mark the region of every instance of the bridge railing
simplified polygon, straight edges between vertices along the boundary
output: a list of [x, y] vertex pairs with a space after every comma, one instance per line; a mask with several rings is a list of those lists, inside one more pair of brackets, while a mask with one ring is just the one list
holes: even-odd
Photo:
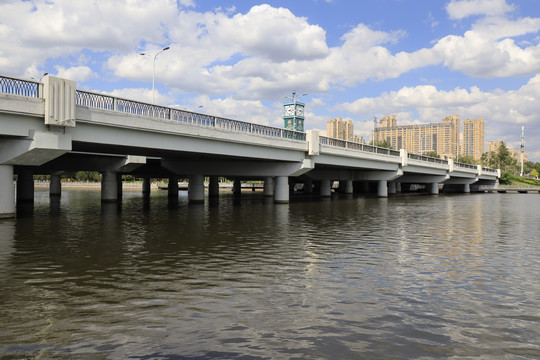
[[42, 95], [42, 83], [35, 81], [26, 80], [13, 77], [0, 76], [0, 92], [8, 94], [24, 96], [36, 98], [40, 98]]
[[80, 90], [76, 90], [76, 104], [84, 106], [107, 110], [110, 110], [171, 120], [205, 126], [259, 135], [304, 141], [306, 140], [306, 134], [302, 132], [290, 130], [219, 117], [168, 107], [159, 106], [115, 97], [108, 95]]
[[499, 172], [497, 171], [499, 170], [495, 169], [485, 167], [482, 167], [482, 171], [484, 172], [493, 173], [495, 174]]
[[477, 165], [467, 164], [456, 162], [455, 161], [454, 166], [456, 166], [461, 168], [472, 169], [477, 170]]
[[407, 155], [409, 159], [417, 160], [435, 163], [444, 164], [448, 164], [448, 160], [444, 159], [431, 157], [412, 153], [408, 153]]
[[331, 137], [319, 136], [319, 141], [321, 145], [325, 145], [361, 151], [394, 156], [400, 156], [400, 152], [392, 149], [384, 148], [365, 144], [361, 143], [352, 142], [340, 139], [332, 138]]

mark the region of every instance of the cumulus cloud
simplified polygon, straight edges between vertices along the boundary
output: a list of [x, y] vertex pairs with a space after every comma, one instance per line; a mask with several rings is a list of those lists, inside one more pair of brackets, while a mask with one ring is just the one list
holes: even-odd
[[[540, 142], [540, 123], [537, 112], [537, 105], [540, 101], [540, 73], [530, 79], [525, 85], [516, 90], [505, 91], [499, 90], [488, 92], [475, 87], [468, 89], [459, 88], [449, 91], [440, 90], [431, 85], [425, 85], [413, 87], [404, 87], [396, 91], [386, 92], [377, 97], [371, 98], [365, 97], [355, 101], [341, 104], [338, 108], [357, 115], [357, 118], [369, 119], [371, 115], [384, 109], [382, 115], [397, 114], [398, 123], [402, 125], [418, 122], [426, 123], [433, 122], [440, 122], [445, 116], [458, 114], [462, 120], [469, 118], [483, 118], [486, 124], [486, 140], [507, 140], [518, 137], [522, 125], [526, 126], [529, 142]], [[359, 128], [370, 129], [364, 122], [358, 122]]]
[[56, 76], [66, 79], [70, 79], [79, 82], [83, 82], [93, 77], [98, 77], [89, 67], [85, 66], [78, 66], [67, 68], [60, 66], [55, 66], [57, 72]]
[[446, 7], [447, 13], [451, 19], [461, 19], [475, 15], [479, 15], [500, 16], [513, 10], [514, 6], [507, 4], [505, 0], [452, 0]]

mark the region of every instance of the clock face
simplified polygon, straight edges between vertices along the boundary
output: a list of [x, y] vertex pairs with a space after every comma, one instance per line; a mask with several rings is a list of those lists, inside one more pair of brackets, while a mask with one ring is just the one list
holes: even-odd
[[284, 112], [286, 116], [290, 116], [294, 115], [294, 106], [292, 105], [288, 105], [284, 107]]
[[303, 116], [304, 114], [304, 110], [302, 106], [298, 106], [296, 110], [296, 115], [299, 116]]

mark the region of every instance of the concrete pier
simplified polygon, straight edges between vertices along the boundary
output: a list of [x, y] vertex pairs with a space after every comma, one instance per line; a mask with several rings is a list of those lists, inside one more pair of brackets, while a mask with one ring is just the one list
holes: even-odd
[[274, 202], [277, 203], [288, 203], [289, 201], [289, 188], [288, 177], [282, 176], [278, 176], [280, 177], [276, 177], [274, 195]]
[[14, 177], [13, 166], [9, 165], [0, 165], [0, 218], [8, 218], [15, 217], [15, 188], [13, 180]]

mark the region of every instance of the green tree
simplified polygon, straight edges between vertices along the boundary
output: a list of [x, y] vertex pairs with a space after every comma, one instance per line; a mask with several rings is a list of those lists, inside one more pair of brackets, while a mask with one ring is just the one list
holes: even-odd
[[530, 175], [533, 177], [538, 178], [540, 176], [540, 172], [535, 168], [531, 170]]
[[477, 163], [476, 162], [474, 158], [470, 155], [464, 155], [460, 156], [457, 162], [465, 164], [469, 164], [473, 165]]
[[439, 154], [434, 151], [430, 151], [426, 153], [424, 153], [424, 156], [436, 158], [441, 158]]
[[391, 143], [386, 140], [382, 141], [375, 141], [374, 145], [373, 142], [372, 140], [370, 143], [370, 145], [373, 145], [379, 147], [391, 149], [393, 149], [393, 147]]

